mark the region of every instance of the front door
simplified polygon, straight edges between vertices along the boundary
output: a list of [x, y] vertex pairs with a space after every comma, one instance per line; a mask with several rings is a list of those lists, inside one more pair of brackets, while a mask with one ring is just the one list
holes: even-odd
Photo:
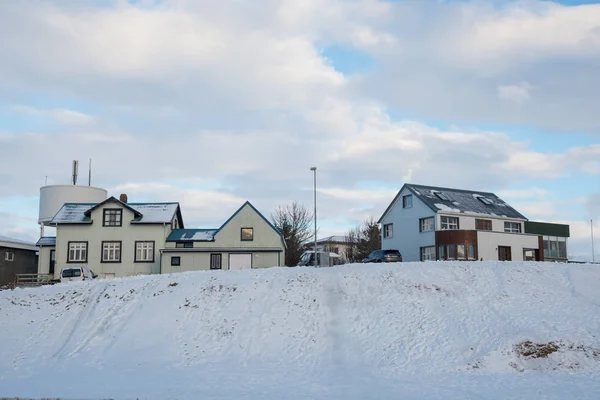
[[252, 269], [252, 254], [229, 254], [229, 269], [233, 270]]
[[55, 250], [50, 250], [49, 269], [49, 274], [54, 275], [55, 269]]
[[501, 261], [510, 261], [512, 260], [511, 253], [511, 247], [507, 246], [498, 246], [498, 260]]

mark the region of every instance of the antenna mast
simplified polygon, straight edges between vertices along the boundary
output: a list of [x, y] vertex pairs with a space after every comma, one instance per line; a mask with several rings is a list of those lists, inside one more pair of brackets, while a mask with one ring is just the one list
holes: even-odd
[[73, 164], [72, 174], [73, 178], [73, 185], [76, 185], [77, 181], [78, 173], [78, 161], [74, 159]]
[[88, 186], [91, 186], [91, 177], [92, 173], [91, 175], [92, 161], [90, 157], [89, 164], [89, 171]]

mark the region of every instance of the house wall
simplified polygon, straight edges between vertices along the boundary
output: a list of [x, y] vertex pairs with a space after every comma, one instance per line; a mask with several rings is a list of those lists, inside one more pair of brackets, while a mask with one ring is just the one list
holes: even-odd
[[[4, 286], [13, 282], [16, 274], [35, 273], [37, 272], [37, 267], [38, 257], [35, 250], [28, 250], [8, 247], [0, 246], [0, 286]], [[14, 257], [13, 261], [5, 261], [5, 252], [10, 252], [14, 253]]]
[[477, 231], [478, 253], [479, 259], [494, 261], [498, 261], [498, 246], [507, 246], [511, 247], [512, 261], [523, 261], [523, 249], [539, 249], [539, 238], [537, 235], [517, 234], [513, 234], [484, 231]]
[[[163, 248], [167, 237], [171, 230], [170, 224], [131, 224], [130, 222], [134, 217], [133, 212], [114, 203], [110, 202], [92, 212], [91, 217], [93, 224], [58, 225], [57, 229], [55, 278], [59, 277], [61, 268], [78, 264], [86, 265], [102, 278], [111, 273], [116, 277], [121, 277], [142, 274], [156, 274], [160, 272], [160, 256], [159, 249]], [[67, 263], [68, 241], [88, 241], [88, 258], [86, 263], [71, 264]], [[121, 241], [121, 263], [101, 263], [102, 241]], [[148, 262], [138, 263], [134, 262], [135, 250], [135, 241], [154, 241], [154, 262]], [[103, 213], [104, 208], [123, 208], [123, 222], [121, 227], [102, 227]]]
[[441, 216], [455, 217], [459, 217], [459, 230], [476, 230], [476, 219], [491, 220], [492, 222], [492, 232], [500, 232], [504, 233], [504, 222], [513, 222], [521, 224], [521, 232], [525, 232], [524, 227], [523, 221], [512, 219], [502, 218], [487, 216], [473, 216], [462, 214], [444, 213], [442, 212], [437, 215], [436, 221], [436, 229], [441, 229]]
[[[38, 266], [37, 272], [39, 273], [48, 274], [49, 272], [50, 260], [50, 256], [51, 250], [55, 250], [55, 247], [47, 246], [42, 246], [44, 247], [40, 247], [39, 253]], [[56, 265], [55, 267], [55, 272], [56, 270]]]
[[[221, 252], [216, 249], [214, 251], [200, 252], [181, 251], [179, 252], [166, 252], [162, 253], [162, 274], [170, 273], [206, 270], [210, 270], [210, 260], [211, 254], [221, 254], [222, 260], [222, 270], [229, 270], [229, 258], [230, 252]], [[283, 253], [271, 252], [267, 253], [263, 252], [252, 253], [252, 269], [262, 268], [266, 268], [278, 266], [284, 261]], [[176, 257], [180, 256], [180, 266], [171, 266], [171, 257]]]
[[[381, 227], [382, 235], [382, 249], [396, 249], [400, 251], [405, 262], [412, 261], [420, 261], [420, 247], [435, 246], [435, 231], [423, 232], [419, 232], [419, 218], [435, 217], [435, 213], [412, 193], [409, 189], [405, 188], [398, 197], [397, 200], [382, 221]], [[413, 204], [412, 208], [402, 208], [402, 195], [413, 194]], [[393, 236], [390, 238], [384, 238], [384, 226], [389, 223], [393, 223]], [[437, 228], [439, 225], [439, 218], [435, 223]]]

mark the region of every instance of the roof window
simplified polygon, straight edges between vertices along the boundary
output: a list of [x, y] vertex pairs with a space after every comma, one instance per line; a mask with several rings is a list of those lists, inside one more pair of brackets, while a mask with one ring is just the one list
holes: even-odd
[[436, 191], [433, 193], [439, 198], [442, 200], [447, 201], [451, 201], [451, 200], [445, 193]]
[[478, 200], [482, 202], [483, 204], [488, 205], [492, 205], [493, 203], [494, 202], [490, 199], [486, 197], [480, 196], [476, 196]]

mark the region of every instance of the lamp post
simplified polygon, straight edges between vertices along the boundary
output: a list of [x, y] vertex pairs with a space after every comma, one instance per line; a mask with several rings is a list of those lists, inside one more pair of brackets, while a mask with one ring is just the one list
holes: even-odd
[[594, 234], [593, 223], [593, 219], [591, 219], [590, 222], [591, 233], [592, 251], [592, 261], [594, 264], [595, 260], [595, 256], [594, 243]]
[[311, 167], [310, 170], [313, 171], [314, 175], [314, 226], [315, 224], [314, 231], [314, 263], [315, 267], [318, 267], [317, 248], [317, 210], [316, 179], [316, 175], [317, 167]]

